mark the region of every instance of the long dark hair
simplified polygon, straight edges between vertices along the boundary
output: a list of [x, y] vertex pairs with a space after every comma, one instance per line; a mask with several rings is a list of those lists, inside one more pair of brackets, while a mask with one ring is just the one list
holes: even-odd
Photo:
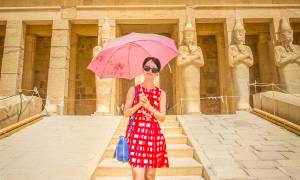
[[148, 57], [144, 59], [143, 66], [144, 67], [147, 62], [151, 60], [152, 61], [154, 62], [159, 70], [161, 69], [161, 64], [159, 59], [155, 57]]

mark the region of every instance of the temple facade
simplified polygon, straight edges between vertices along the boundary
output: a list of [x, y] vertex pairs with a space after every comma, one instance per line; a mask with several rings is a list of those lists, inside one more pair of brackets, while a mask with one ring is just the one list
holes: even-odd
[[128, 88], [143, 81], [143, 76], [131, 80], [114, 78], [100, 79], [93, 73], [86, 68], [92, 59], [110, 40], [132, 32], [160, 34], [174, 39], [181, 55], [172, 60], [161, 72], [155, 83], [167, 93], [167, 114], [220, 114], [233, 113], [237, 110], [248, 110], [252, 105], [252, 94], [275, 89], [268, 84], [276, 84], [282, 92], [296, 94], [300, 94], [300, 0], [253, 0], [250, 4], [242, 0], [231, 1], [213, 0], [198, 0], [134, 1], [130, 0], [108, 1], [99, 0], [53, 1], [42, 1], [26, 0], [22, 1], [12, 0], [0, 0], [0, 96], [7, 96], [14, 95], [21, 91], [25, 94], [30, 95], [32, 90], [36, 87], [45, 104], [48, 111], [54, 113], [73, 115], [103, 114], [108, 115], [122, 115]]

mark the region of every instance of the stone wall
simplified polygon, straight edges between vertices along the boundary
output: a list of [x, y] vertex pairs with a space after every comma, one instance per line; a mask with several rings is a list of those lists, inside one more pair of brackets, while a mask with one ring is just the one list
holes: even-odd
[[[37, 2], [32, 0], [21, 1], [9, 1], [5, 0], [0, 2], [0, 15], [1, 19], [0, 30], [8, 35], [0, 34], [0, 48], [3, 40], [2, 62], [0, 84], [0, 95], [13, 95], [21, 86], [25, 89], [32, 89], [36, 84], [41, 92], [42, 97], [46, 99], [50, 109], [52, 104], [54, 109], [58, 105], [64, 109], [63, 114], [93, 114], [96, 102], [84, 102], [83, 107], [76, 102], [83, 102], [83, 99], [95, 99], [95, 92], [100, 92], [99, 88], [95, 90], [95, 75], [86, 73], [86, 67], [91, 59], [93, 46], [101, 44], [101, 28], [104, 18], [108, 18], [111, 24], [112, 38], [133, 32], [152, 33], [163, 34], [174, 39], [178, 48], [182, 44], [184, 27], [187, 19], [190, 19], [196, 31], [195, 36], [202, 37], [197, 44], [204, 50], [204, 65], [201, 69], [200, 89], [201, 97], [214, 96], [234, 96], [233, 77], [228, 63], [229, 55], [228, 48], [231, 44], [233, 26], [237, 17], [243, 19], [246, 31], [246, 45], [251, 47], [254, 58], [254, 66], [250, 68], [250, 83], [257, 81], [272, 83], [278, 83], [278, 73], [275, 66], [274, 53], [273, 48], [276, 43], [280, 19], [284, 16], [288, 18], [294, 31], [294, 44], [300, 44], [300, 4], [297, 0], [277, 1], [262, 0], [248, 1], [237, 0], [229, 2], [221, 0], [205, 1], [125, 1], [101, 1], [96, 0], [56, 1], [41, 1]], [[169, 73], [167, 65], [161, 74], [160, 85], [167, 93], [167, 106], [171, 107], [180, 103], [183, 90], [180, 77], [175, 58], [171, 64], [173, 73]], [[125, 100], [126, 93], [133, 81], [117, 81], [113, 80], [110, 107], [112, 113], [119, 113], [118, 108]], [[235, 113], [233, 98], [229, 98], [223, 102], [212, 100], [202, 100], [202, 113]], [[26, 65], [29, 59], [37, 64], [38, 68]], [[175, 108], [168, 113], [180, 113], [180, 108]], [[261, 87], [255, 91], [265, 91], [269, 89]], [[31, 70], [33, 72], [30, 76], [35, 78], [28, 78]], [[22, 56], [25, 46], [25, 57]], [[185, 3], [191, 6], [187, 9]], [[173, 87], [167, 83], [172, 82]], [[255, 90], [251, 89], [251, 94]]]
[[[202, 97], [206, 97], [219, 96], [220, 94], [219, 76], [218, 61], [218, 57], [217, 46], [216, 37], [211, 35], [212, 36], [198, 36], [198, 41], [197, 39], [198, 44], [202, 49], [205, 62], [204, 66], [201, 68], [200, 81], [200, 96]], [[201, 109], [202, 113], [207, 114], [215, 114], [220, 113], [220, 100], [204, 99], [200, 101], [201, 103]]]
[[76, 108], [75, 113], [81, 115], [94, 113], [96, 109], [96, 94], [95, 81], [95, 77], [94, 73], [93, 73], [87, 69], [86, 68], [90, 62], [90, 59], [92, 59], [92, 53], [93, 47], [95, 47], [97, 43], [97, 37], [92, 37], [80, 36], [79, 35], [77, 44], [76, 67], [76, 80], [75, 78], [76, 85], [75, 90], [76, 88]]
[[[38, 97], [34, 96], [28, 96], [22, 95], [22, 104], [20, 96], [16, 96], [3, 100], [0, 101], [0, 129], [1, 129], [15, 123], [24, 119], [32, 116], [41, 112], [42, 110], [42, 99]], [[0, 100], [1, 99], [6, 97], [0, 96]]]
[[294, 32], [294, 38], [293, 36], [294, 40], [294, 43], [300, 45], [300, 22], [293, 22], [295, 23], [291, 23], [291, 26]]
[[51, 39], [51, 26], [47, 25], [27, 25], [26, 28], [25, 49], [24, 56], [23, 72], [22, 81], [22, 87], [24, 95], [31, 95], [33, 90], [35, 86], [39, 93], [41, 98], [43, 99], [43, 103], [46, 103], [47, 93], [47, 89], [48, 75], [50, 55]]
[[[41, 0], [37, 1], [33, 0], [25, 0], [21, 1], [17, 0], [3, 0], [1, 1], [0, 2], [0, 6], [20, 6], [18, 7], [27, 6], [63, 6], [86, 5], [138, 5], [142, 4], [151, 5], [169, 5], [167, 4], [176, 5], [184, 4], [188, 1], [184, 0], [163, 0], [165, 1], [159, 0], [142, 0], [138, 1], [134, 0], [72, 0], [74, 1], [67, 0], [53, 1]], [[232, 4], [295, 4], [300, 2], [297, 0], [253, 0], [249, 1], [241, 0], [234, 0], [229, 2]], [[228, 4], [228, 1], [224, 0], [191, 0], [188, 2], [192, 2], [196, 4], [207, 5], [207, 4], [212, 5]]]
[[50, 51], [51, 41], [50, 37], [37, 37], [36, 44], [36, 62], [34, 68], [34, 76], [36, 77], [34, 81], [34, 86], [36, 86], [37, 87], [41, 97], [44, 98], [46, 98], [47, 89], [48, 71], [49, 67]]
[[260, 109], [264, 111], [274, 115], [285, 119], [294, 123], [298, 125], [300, 125], [300, 118], [299, 120], [300, 114], [300, 98], [298, 95], [288, 94], [280, 92], [274, 91], [268, 91], [264, 92], [255, 94], [253, 99], [254, 103], [254, 108]]
[[[0, 72], [1, 72], [2, 62], [4, 47], [5, 33], [5, 27], [6, 29], [5, 25], [0, 25]], [[1, 77], [1, 73], [0, 74], [0, 79]]]
[[[4, 46], [4, 36], [0, 36], [0, 72], [1, 70], [2, 65], [2, 61]], [[1, 73], [0, 76], [1, 78]]]

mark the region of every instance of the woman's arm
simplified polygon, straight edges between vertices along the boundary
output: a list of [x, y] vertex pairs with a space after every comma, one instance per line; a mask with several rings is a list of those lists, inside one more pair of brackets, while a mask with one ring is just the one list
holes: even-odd
[[160, 111], [157, 111], [152, 105], [151, 108], [148, 110], [153, 114], [154, 114], [155, 119], [159, 120], [159, 121], [163, 122], [165, 121], [166, 113], [166, 93], [162, 90], [160, 97]]
[[131, 116], [132, 115], [140, 108], [141, 104], [140, 102], [137, 104], [133, 106], [132, 105], [134, 100], [135, 94], [135, 87], [133, 86], [131, 87], [130, 87], [127, 93], [126, 99], [124, 107], [124, 116], [127, 117]]

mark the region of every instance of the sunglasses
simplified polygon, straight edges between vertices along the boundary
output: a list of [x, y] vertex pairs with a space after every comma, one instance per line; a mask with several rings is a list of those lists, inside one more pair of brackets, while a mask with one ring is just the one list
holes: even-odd
[[149, 72], [151, 69], [152, 73], [156, 73], [159, 72], [159, 69], [155, 67], [153, 68], [152, 68], [149, 66], [144, 66], [143, 69], [148, 72]]

